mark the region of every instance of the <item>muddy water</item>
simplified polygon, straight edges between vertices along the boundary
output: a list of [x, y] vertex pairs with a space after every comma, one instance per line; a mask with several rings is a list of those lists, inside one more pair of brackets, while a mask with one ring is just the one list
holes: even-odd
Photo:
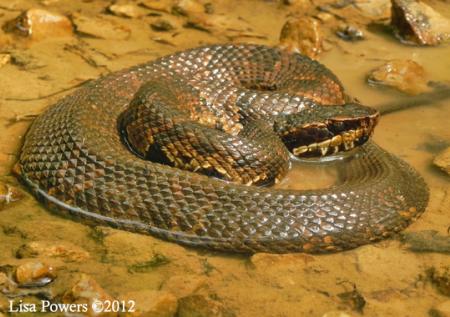
[[[429, 311], [449, 300], [428, 279], [425, 272], [431, 268], [441, 269], [450, 265], [450, 256], [437, 252], [413, 252], [397, 238], [337, 254], [315, 256], [302, 254], [238, 256], [188, 249], [150, 237], [102, 227], [93, 228], [51, 214], [24, 191], [25, 198], [8, 205], [0, 212], [0, 264], [14, 266], [31, 260], [26, 257], [19, 260], [16, 255], [22, 245], [37, 241], [48, 247], [67, 244], [85, 250], [88, 256], [79, 261], [66, 255], [56, 256], [41, 255], [38, 259], [55, 266], [57, 278], [47, 289], [54, 295], [64, 294], [83, 273], [92, 276], [111, 297], [118, 298], [129, 292], [141, 293], [147, 290], [161, 290], [178, 293], [166, 285], [175, 277], [188, 278], [189, 285], [201, 285], [197, 291], [221, 307], [225, 316], [321, 316], [330, 311], [340, 311], [355, 317], [363, 311], [365, 316], [426, 316]], [[226, 18], [227, 24], [218, 24], [210, 33], [195, 29], [182, 28], [186, 18], [173, 16], [165, 12], [143, 9], [150, 16], [124, 18], [104, 13], [109, 1], [16, 1], [0, 1], [0, 24], [14, 18], [24, 9], [42, 7], [67, 15], [77, 13], [90, 18], [99, 18], [118, 27], [117, 31], [100, 37], [82, 33], [62, 38], [47, 38], [36, 41], [0, 33], [0, 51], [11, 54], [15, 62], [0, 67], [0, 181], [21, 188], [10, 172], [30, 121], [26, 116], [39, 113], [83, 81], [182, 49], [208, 43], [217, 43], [226, 41], [277, 44], [280, 30], [287, 17], [293, 14], [293, 8], [273, 1], [214, 1], [214, 17]], [[423, 175], [431, 190], [431, 200], [426, 213], [406, 230], [411, 233], [434, 229], [439, 235], [448, 236], [450, 202], [448, 177], [431, 165], [436, 153], [450, 143], [449, 101], [442, 101], [429, 106], [393, 113], [383, 117], [373, 138], [378, 144], [407, 161]], [[412, 59], [424, 66], [430, 81], [450, 81], [450, 47], [423, 48], [403, 46], [383, 28], [372, 28], [364, 42], [348, 43], [331, 36], [320, 60], [335, 72], [351, 94], [366, 104], [374, 106], [401, 99], [404, 95], [393, 90], [370, 87], [365, 80], [368, 71], [391, 59]], [[318, 188], [327, 186], [336, 180], [334, 169], [323, 169], [315, 163], [303, 163], [293, 169], [281, 186], [295, 188]], [[148, 25], [159, 18], [169, 19], [176, 29], [170, 33], [153, 31]], [[0, 294], [0, 312], [6, 313], [8, 298]], [[434, 5], [449, 16], [448, 4], [435, 1]], [[31, 296], [24, 296], [25, 301], [36, 300]], [[27, 293], [18, 289], [15, 295]], [[366, 304], [361, 307], [362, 297]]]

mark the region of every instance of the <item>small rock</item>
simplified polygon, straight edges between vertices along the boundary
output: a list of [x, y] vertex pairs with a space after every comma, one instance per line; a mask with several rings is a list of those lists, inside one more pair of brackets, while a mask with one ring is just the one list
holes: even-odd
[[441, 15], [429, 6], [422, 2], [413, 0], [392, 0], [391, 23], [395, 30], [395, 34], [404, 44], [433, 45], [437, 45], [449, 39], [450, 39], [450, 21]]
[[331, 21], [336, 18], [331, 14], [326, 12], [320, 12], [315, 15], [320, 21], [324, 22], [328, 22]]
[[37, 241], [33, 242], [30, 242], [21, 246], [16, 253], [17, 258], [49, 257], [54, 257], [61, 258], [65, 261], [70, 262], [81, 262], [86, 260], [90, 258], [90, 254], [86, 251], [79, 247], [66, 242], [62, 243], [58, 243], [42, 241]]
[[337, 294], [337, 295], [341, 300], [343, 303], [351, 307], [352, 309], [353, 310], [358, 312], [362, 314], [364, 308], [366, 304], [366, 300], [365, 299], [357, 289], [355, 285], [352, 291], [348, 291]]
[[3, 272], [0, 272], [0, 293], [7, 294], [11, 294], [15, 292], [17, 288], [17, 284]]
[[366, 16], [374, 20], [378, 20], [389, 19], [391, 15], [391, 0], [380, 0], [374, 1], [360, 0], [356, 0], [353, 2], [355, 7], [359, 10]]
[[99, 17], [90, 17], [86, 16], [76, 13], [75, 12], [72, 16], [73, 23], [74, 21], [76, 31], [81, 34], [97, 38], [106, 39], [118, 40], [122, 40], [126, 39], [130, 36], [131, 30], [125, 26], [103, 18]]
[[121, 5], [117, 4], [113, 4], [108, 7], [108, 11], [117, 16], [129, 18], [138, 18], [146, 15], [146, 12], [141, 8], [135, 5], [131, 4], [127, 4]]
[[204, 4], [204, 12], [207, 14], [213, 14], [215, 12], [215, 8], [213, 3], [212, 3], [209, 2]]
[[188, 16], [197, 15], [205, 13], [205, 7], [201, 4], [198, 2], [194, 0], [179, 0], [173, 5], [172, 10], [172, 12], [179, 15]]
[[202, 277], [191, 275], [174, 275], [164, 282], [161, 289], [169, 292], [173, 294], [178, 298], [186, 297], [193, 294], [199, 290], [207, 286], [206, 279]]
[[12, 50], [10, 51], [11, 59], [11, 63], [21, 69], [26, 70], [31, 70], [41, 68], [46, 66], [46, 64], [41, 60], [35, 56], [25, 51], [21, 50]]
[[151, 28], [155, 31], [159, 32], [170, 31], [174, 30], [175, 28], [169, 21], [162, 19], [158, 19], [150, 24]]
[[441, 303], [435, 307], [430, 310], [430, 316], [439, 317], [450, 317], [450, 300], [448, 300]]
[[18, 266], [15, 272], [15, 278], [20, 287], [37, 287], [44, 286], [48, 284], [53, 281], [56, 276], [53, 267], [45, 263], [37, 261], [35, 262], [28, 262], [24, 264]]
[[229, 38], [235, 38], [236, 36], [243, 35], [247, 37], [254, 37], [265, 38], [264, 35], [254, 33], [250, 25], [245, 21], [241, 19], [228, 16], [220, 15], [197, 14], [188, 17], [187, 22], [183, 26], [187, 28], [192, 28], [210, 33], [220, 34], [225, 35]]
[[96, 313], [92, 310], [92, 304], [96, 301], [103, 302], [107, 300], [112, 301], [113, 299], [110, 295], [106, 293], [104, 289], [91, 277], [85, 274], [82, 274], [79, 280], [74, 284], [70, 290], [66, 291], [62, 297], [62, 302], [69, 304], [73, 303], [76, 304], [87, 304], [89, 308], [88, 309], [88, 316], [116, 316], [118, 313], [111, 313], [105, 312], [100, 314]]
[[449, 147], [443, 151], [434, 158], [433, 163], [435, 165], [441, 169], [446, 173], [449, 175], [450, 175], [450, 147]]
[[23, 36], [31, 37], [34, 39], [42, 39], [50, 37], [58, 37], [71, 36], [73, 32], [73, 25], [67, 17], [41, 9], [30, 9], [25, 11], [17, 17], [4, 25], [4, 30]]
[[320, 24], [318, 20], [311, 17], [303, 17], [294, 20], [290, 20], [285, 23], [281, 31], [280, 38], [280, 47], [287, 49], [294, 52], [298, 52], [315, 59], [323, 51], [323, 36]]
[[341, 25], [337, 31], [336, 32], [337, 35], [342, 39], [348, 41], [357, 41], [362, 40], [364, 39], [364, 35], [362, 31], [358, 28], [354, 26], [350, 25]]
[[130, 315], [134, 316], [157, 317], [171, 317], [175, 316], [178, 307], [177, 298], [172, 294], [168, 292], [163, 291], [151, 290], [144, 290], [142, 291], [130, 292], [123, 295], [119, 297], [119, 300], [123, 301], [127, 304], [127, 308], [131, 307], [132, 303], [135, 303], [135, 312]]
[[0, 68], [5, 65], [9, 63], [10, 63], [11, 59], [11, 55], [10, 54], [2, 53], [0, 55]]
[[388, 62], [372, 71], [368, 77], [368, 81], [370, 84], [390, 86], [395, 88], [403, 92], [414, 95], [429, 91], [430, 89], [427, 85], [427, 83], [425, 71], [421, 65], [414, 61], [410, 60], [394, 60]]
[[344, 311], [331, 311], [326, 313], [321, 317], [351, 317], [353, 316]]
[[199, 294], [195, 294], [197, 295], [192, 295], [182, 298], [178, 302], [178, 317], [220, 317], [225, 316], [227, 312], [224, 307], [219, 301], [213, 300], [206, 296]]
[[433, 267], [427, 270], [426, 274], [428, 278], [440, 293], [446, 296], [450, 296], [450, 266], [449, 266], [445, 268], [439, 268]]
[[2, 209], [7, 205], [13, 202], [20, 200], [23, 196], [23, 194], [17, 189], [16, 188], [9, 185], [8, 184], [0, 183], [0, 210]]

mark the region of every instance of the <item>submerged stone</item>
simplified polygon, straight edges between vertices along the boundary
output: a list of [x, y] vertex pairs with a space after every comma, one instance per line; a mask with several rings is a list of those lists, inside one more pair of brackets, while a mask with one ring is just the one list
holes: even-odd
[[28, 262], [18, 266], [15, 272], [15, 278], [19, 286], [34, 287], [40, 287], [48, 284], [53, 281], [56, 276], [53, 267], [45, 263], [38, 261], [34, 261], [32, 262]]
[[16, 188], [7, 184], [1, 183], [0, 181], [0, 210], [7, 206], [9, 204], [16, 201], [20, 200], [23, 196], [23, 194]]
[[346, 24], [344, 25], [340, 25], [336, 33], [341, 39], [348, 41], [356, 41], [363, 40], [364, 38], [364, 34], [362, 30], [355, 26]]
[[90, 254], [86, 251], [79, 247], [66, 242], [62, 243], [58, 243], [45, 241], [35, 241], [24, 244], [20, 247], [15, 255], [19, 258], [47, 257], [54, 257], [61, 258], [67, 262], [81, 262], [86, 260], [90, 258]]
[[427, 85], [426, 74], [424, 68], [416, 62], [411, 60], [392, 60], [373, 70], [368, 76], [368, 83], [375, 85], [380, 85], [392, 87], [409, 94], [414, 95], [429, 91], [430, 89]]
[[1, 55], [0, 53], [0, 68], [9, 63], [10, 63], [11, 59], [11, 55], [6, 53], [2, 53]]
[[140, 7], [133, 4], [122, 4], [124, 5], [117, 4], [113, 4], [108, 7], [108, 11], [117, 16], [129, 18], [138, 18], [143, 16], [147, 13], [141, 8]]
[[113, 301], [113, 298], [91, 277], [85, 274], [82, 274], [77, 282], [72, 286], [70, 290], [66, 291], [62, 297], [62, 302], [69, 304], [73, 303], [76, 304], [87, 304], [88, 308], [87, 316], [117, 316], [117, 312], [106, 312], [106, 311], [99, 313], [93, 310], [94, 303], [98, 302]]
[[280, 46], [293, 52], [298, 52], [308, 56], [311, 58], [317, 58], [323, 49], [323, 34], [320, 23], [317, 19], [310, 17], [303, 17], [296, 19], [287, 21], [282, 28], [280, 36]]
[[443, 151], [434, 158], [433, 163], [434, 165], [438, 167], [450, 176], [450, 147], [449, 147]]

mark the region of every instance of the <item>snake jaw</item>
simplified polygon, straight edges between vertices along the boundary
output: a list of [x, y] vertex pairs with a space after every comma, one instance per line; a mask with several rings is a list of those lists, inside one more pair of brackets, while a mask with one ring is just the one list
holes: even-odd
[[[371, 110], [366, 116], [357, 116], [337, 115], [323, 121], [309, 124], [305, 124], [299, 127], [293, 128], [285, 132], [284, 138], [282, 137], [290, 151], [297, 157], [309, 157], [333, 155], [337, 153], [349, 151], [367, 142], [371, 136], [378, 121], [379, 115], [378, 111], [362, 106], [360, 106]], [[295, 142], [292, 136], [295, 136]]]

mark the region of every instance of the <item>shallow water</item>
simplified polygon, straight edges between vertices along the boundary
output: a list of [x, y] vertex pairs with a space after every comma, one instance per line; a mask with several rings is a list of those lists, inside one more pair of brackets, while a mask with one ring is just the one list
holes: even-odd
[[[320, 316], [329, 311], [345, 311], [352, 317], [360, 314], [350, 301], [343, 299], [342, 293], [351, 292], [354, 286], [366, 302], [363, 310], [365, 316], [426, 316], [432, 308], [448, 300], [426, 277], [426, 269], [450, 267], [450, 255], [436, 252], [412, 252], [397, 237], [345, 252], [327, 255], [307, 255], [303, 254], [238, 256], [185, 248], [150, 237], [102, 227], [92, 228], [50, 213], [20, 186], [11, 172], [24, 135], [31, 121], [22, 119], [27, 115], [37, 114], [69, 92], [82, 81], [179, 50], [204, 44], [228, 41], [239, 33], [233, 41], [259, 43], [271, 45], [277, 44], [281, 27], [295, 9], [273, 1], [214, 1], [215, 16], [227, 16], [233, 24], [211, 33], [181, 27], [184, 18], [157, 11], [146, 10], [174, 20], [176, 31], [169, 33], [152, 31], [148, 24], [160, 17], [150, 16], [128, 19], [104, 13], [110, 1], [46, 1], [19, 0], [12, 2], [0, 0], [0, 24], [17, 16], [23, 8], [42, 7], [65, 14], [77, 12], [88, 17], [100, 17], [125, 29], [128, 36], [100, 38], [78, 34], [71, 37], [36, 40], [13, 38], [0, 32], [0, 49], [26, 61], [21, 65], [9, 63], [0, 68], [0, 180], [23, 189], [25, 197], [0, 210], [0, 265], [15, 265], [31, 260], [16, 258], [16, 252], [24, 244], [34, 241], [43, 241], [48, 244], [73, 243], [90, 253], [90, 257], [82, 261], [70, 261], [64, 258], [41, 257], [57, 269], [57, 278], [50, 288], [55, 295], [68, 290], [81, 272], [89, 274], [113, 297], [136, 291], [164, 289], [166, 281], [174, 276], [190, 277], [205, 284], [201, 291], [225, 307], [228, 315], [244, 316]], [[418, 170], [429, 185], [431, 194], [429, 206], [423, 216], [409, 227], [406, 232], [434, 230], [447, 238], [450, 219], [449, 177], [432, 165], [433, 157], [450, 143], [450, 101], [441, 101], [431, 105], [409, 109], [383, 116], [375, 132], [374, 141], [387, 150], [402, 158]], [[375, 106], [405, 98], [404, 94], [392, 90], [368, 86], [365, 79], [370, 70], [391, 59], [413, 59], [424, 67], [431, 82], [450, 82], [450, 47], [446, 45], [432, 48], [422, 48], [402, 45], [382, 27], [366, 31], [366, 41], [348, 43], [331, 36], [327, 42], [328, 50], [320, 55], [320, 61], [334, 71], [344, 84], [349, 94], [356, 97], [364, 104]], [[311, 162], [298, 164], [279, 186], [287, 188], [321, 188], [336, 182], [336, 170]], [[156, 255], [163, 255], [168, 262], [142, 270], [135, 268], [154, 259]], [[448, 2], [433, 1], [433, 5], [450, 18], [450, 11]], [[5, 312], [6, 296], [0, 295], [0, 312]]]

